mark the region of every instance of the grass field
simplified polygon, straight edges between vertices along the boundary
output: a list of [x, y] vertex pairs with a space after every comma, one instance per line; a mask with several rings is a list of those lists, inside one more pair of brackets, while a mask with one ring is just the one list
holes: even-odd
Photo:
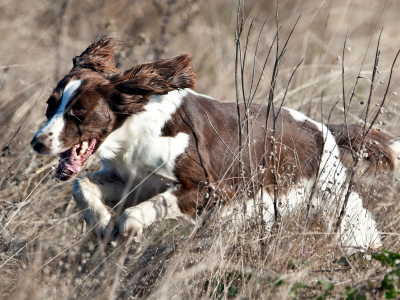
[[[260, 236], [256, 225], [251, 220], [239, 226], [210, 214], [203, 216], [196, 226], [173, 220], [155, 224], [146, 231], [142, 242], [112, 248], [101, 245], [87, 227], [72, 197], [71, 182], [61, 183], [54, 179], [52, 166], [57, 165], [58, 157], [42, 156], [34, 153], [29, 144], [33, 135], [45, 122], [44, 112], [47, 98], [56, 84], [72, 67], [72, 57], [81, 53], [98, 34], [115, 32], [122, 43], [116, 57], [118, 68], [125, 69], [140, 62], [191, 52], [198, 77], [197, 92], [209, 95], [220, 101], [236, 101], [235, 67], [238, 2], [225, 0], [138, 0], [134, 1], [88, 0], [0, 0], [0, 298], [7, 299], [230, 299], [310, 299], [378, 299], [397, 295], [395, 290], [400, 288], [400, 258], [393, 254], [372, 257], [372, 252], [357, 253], [349, 257], [331, 236], [318, 229], [322, 220], [316, 220], [311, 228], [303, 228], [304, 215], [300, 211], [285, 220], [269, 239]], [[343, 86], [347, 101], [353, 95], [347, 114], [348, 121], [356, 123], [364, 118], [378, 39], [381, 29], [380, 54], [376, 84], [372, 93], [370, 123], [378, 110], [387, 87], [393, 61], [400, 46], [400, 2], [396, 0], [381, 1], [365, 0], [280, 0], [279, 7], [280, 45], [281, 49], [299, 17], [281, 64], [275, 88], [274, 102], [280, 103], [295, 67], [303, 60], [292, 80], [283, 105], [298, 110], [316, 120], [333, 123], [343, 123]], [[262, 65], [276, 33], [276, 1], [245, 0], [239, 13], [239, 22], [243, 17], [244, 29], [240, 47], [245, 48], [247, 31], [253, 21], [243, 76], [245, 90], [249, 88], [255, 62], [255, 74], [262, 77], [254, 100], [262, 104], [269, 95], [273, 60], [268, 61], [265, 72], [261, 74]], [[400, 212], [398, 174], [381, 174], [370, 179], [368, 188], [373, 192], [369, 205], [382, 235], [383, 249], [400, 254]], [[393, 139], [398, 139], [400, 88], [400, 61], [394, 67], [386, 101], [374, 127]], [[92, 158], [80, 176], [99, 170], [99, 159]], [[254, 56], [259, 32], [269, 16], [261, 35], [256, 60]]]

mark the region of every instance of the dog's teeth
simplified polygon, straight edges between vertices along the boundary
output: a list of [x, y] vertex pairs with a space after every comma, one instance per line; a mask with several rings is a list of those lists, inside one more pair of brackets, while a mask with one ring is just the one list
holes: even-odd
[[79, 155], [81, 155], [85, 154], [85, 153], [88, 148], [88, 141], [84, 141], [83, 143], [82, 141], [81, 149]]
[[67, 176], [73, 175], [74, 173], [72, 171], [68, 170], [64, 170], [62, 173], [62, 175]]

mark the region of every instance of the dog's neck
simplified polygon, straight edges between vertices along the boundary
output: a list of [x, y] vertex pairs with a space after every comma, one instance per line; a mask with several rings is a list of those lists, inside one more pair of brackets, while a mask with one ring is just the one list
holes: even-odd
[[[135, 175], [146, 175], [146, 173], [151, 172], [158, 168], [163, 171], [158, 172], [169, 178], [173, 176], [172, 171], [174, 162], [177, 156], [183, 152], [187, 145], [188, 141], [188, 136], [182, 132], [175, 137], [163, 137], [161, 133], [162, 129], [182, 103], [183, 99], [191, 90], [186, 89], [184, 90], [174, 90], [165, 95], [157, 96], [152, 96], [145, 107], [145, 111], [139, 113], [128, 117], [120, 127], [109, 135], [98, 150], [104, 168], [113, 170], [118, 173]], [[130, 165], [130, 170], [126, 169]]]

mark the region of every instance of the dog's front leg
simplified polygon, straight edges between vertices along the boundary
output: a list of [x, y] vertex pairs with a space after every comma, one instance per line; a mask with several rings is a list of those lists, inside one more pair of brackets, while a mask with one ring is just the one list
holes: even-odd
[[121, 180], [116, 175], [104, 171], [100, 171], [92, 175], [87, 176], [75, 180], [73, 187], [73, 196], [79, 208], [83, 213], [86, 222], [98, 237], [103, 240], [106, 236], [107, 240], [114, 229], [115, 223], [113, 220], [108, 208], [104, 203], [106, 201], [118, 202], [122, 197], [124, 192], [125, 186]]
[[119, 217], [117, 223], [120, 234], [125, 237], [129, 236], [131, 234], [135, 237], [139, 237], [142, 233], [144, 228], [151, 225], [153, 222], [171, 218], [178, 218], [178, 217], [190, 220], [190, 216], [182, 212], [178, 204], [179, 199], [174, 194], [172, 189], [158, 195], [133, 207], [127, 208]]

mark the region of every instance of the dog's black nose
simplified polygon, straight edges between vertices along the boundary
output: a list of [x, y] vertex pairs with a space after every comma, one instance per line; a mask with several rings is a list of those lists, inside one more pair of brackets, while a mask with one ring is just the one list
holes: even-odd
[[32, 139], [31, 144], [31, 145], [33, 148], [37, 153], [44, 153], [48, 152], [48, 147], [45, 142], [45, 141], [47, 137], [48, 136], [44, 137], [36, 137], [36, 136]]

